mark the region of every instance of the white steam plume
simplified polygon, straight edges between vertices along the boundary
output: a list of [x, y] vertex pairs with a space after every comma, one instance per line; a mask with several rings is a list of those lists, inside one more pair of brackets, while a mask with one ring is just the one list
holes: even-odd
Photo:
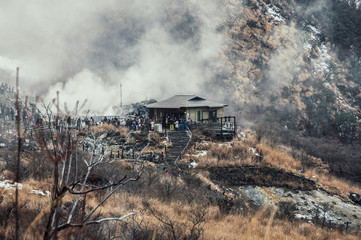
[[10, 71], [15, 62], [20, 65], [22, 85], [33, 93], [45, 93], [47, 100], [55, 97], [56, 90], [60, 90], [60, 98], [68, 102], [70, 109], [79, 100], [89, 99], [86, 108], [90, 108], [99, 113], [104, 113], [109, 106], [119, 105], [119, 83], [123, 84], [123, 102], [128, 103], [149, 98], [161, 99], [177, 93], [190, 93], [205, 94], [202, 86], [208, 83], [222, 65], [217, 58], [224, 44], [222, 34], [215, 31], [225, 18], [220, 0], [182, 1], [159, 0], [145, 1], [138, 0], [132, 1], [118, 0], [90, 1], [72, 1], [68, 0], [52, 2], [44, 0], [24, 1], [0, 1], [0, 30], [1, 34], [0, 49], [0, 70], [6, 72]]

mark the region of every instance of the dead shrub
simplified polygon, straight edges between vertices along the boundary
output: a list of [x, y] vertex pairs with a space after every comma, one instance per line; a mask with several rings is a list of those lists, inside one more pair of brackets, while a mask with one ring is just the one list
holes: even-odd
[[192, 143], [200, 142], [205, 140], [208, 141], [210, 141], [215, 138], [214, 137], [209, 131], [204, 129], [200, 127], [198, 127], [192, 130]]
[[116, 128], [114, 125], [110, 124], [100, 124], [102, 125], [93, 126], [91, 127], [91, 131], [98, 135], [100, 135], [106, 132], [120, 133], [119, 134], [119, 136], [123, 138], [126, 137], [129, 132], [129, 129], [125, 127], [119, 126], [121, 127]]
[[289, 221], [293, 221], [294, 219], [294, 215], [297, 208], [296, 204], [294, 202], [286, 201], [280, 201], [278, 205], [278, 210], [276, 214], [276, 217], [280, 219], [286, 219]]
[[102, 124], [95, 126], [91, 127], [91, 130], [96, 133], [102, 133], [112, 131], [116, 131], [116, 127], [114, 125], [110, 124]]
[[135, 144], [136, 143], [136, 139], [132, 137], [131, 137], [127, 139], [126, 142], [128, 144]]
[[274, 167], [288, 171], [298, 173], [302, 169], [301, 162], [297, 161], [284, 150], [270, 147], [270, 146], [263, 143], [256, 145], [256, 147], [257, 151], [263, 155], [262, 163]]
[[241, 159], [242, 160], [244, 160], [250, 157], [249, 147], [245, 144], [237, 141], [235, 141], [231, 144], [232, 150], [232, 154], [233, 152], [234, 157], [237, 157]]
[[211, 144], [209, 148], [208, 153], [211, 157], [215, 157], [218, 160], [232, 159], [233, 157], [233, 153], [231, 147], [227, 146], [225, 146], [213, 143], [214, 144]]
[[122, 138], [126, 137], [129, 132], [129, 129], [124, 127], [119, 127], [118, 129], [117, 127], [117, 131], [120, 133], [120, 137], [124, 137]]
[[208, 150], [210, 148], [210, 144], [207, 142], [198, 142], [200, 143], [196, 143], [194, 147], [194, 149], [201, 151], [204, 150]]
[[149, 141], [153, 142], [155, 146], [159, 145], [161, 141], [161, 139], [158, 133], [154, 132], [152, 132], [148, 134], [148, 137]]

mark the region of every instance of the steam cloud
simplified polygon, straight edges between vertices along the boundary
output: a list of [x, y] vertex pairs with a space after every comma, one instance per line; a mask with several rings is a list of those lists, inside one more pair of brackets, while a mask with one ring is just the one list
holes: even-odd
[[215, 31], [224, 19], [222, 5], [218, 0], [202, 0], [176, 1], [164, 0], [142, 1], [109, 0], [99, 1], [72, 1], [68, 0], [51, 2], [45, 0], [25, 1], [0, 1], [0, 30], [2, 37], [0, 44], [0, 76], [3, 81], [13, 76], [16, 65], [21, 67], [21, 86], [33, 93], [43, 93], [48, 101], [56, 96], [56, 91], [60, 90], [60, 97], [72, 108], [78, 99], [81, 103], [87, 98], [87, 107], [98, 113], [112, 114], [108, 106], [120, 105], [119, 84], [123, 85], [123, 103], [128, 103], [149, 98], [162, 99], [174, 94], [191, 93], [208, 95], [201, 90], [223, 65], [218, 59], [224, 43], [223, 35]]

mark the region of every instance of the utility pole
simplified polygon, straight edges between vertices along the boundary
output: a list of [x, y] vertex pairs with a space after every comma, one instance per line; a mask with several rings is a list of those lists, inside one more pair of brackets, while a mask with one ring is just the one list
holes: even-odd
[[19, 192], [20, 172], [20, 167], [21, 149], [22, 139], [20, 131], [20, 116], [19, 95], [19, 67], [17, 67], [16, 72], [16, 100], [15, 104], [17, 116], [16, 114], [16, 123], [17, 131], [18, 145], [17, 156], [16, 169], [15, 184], [16, 182], [15, 199], [15, 216], [16, 220], [15, 227], [15, 239], [18, 240], [19, 238], [19, 231], [20, 227], [19, 220]]

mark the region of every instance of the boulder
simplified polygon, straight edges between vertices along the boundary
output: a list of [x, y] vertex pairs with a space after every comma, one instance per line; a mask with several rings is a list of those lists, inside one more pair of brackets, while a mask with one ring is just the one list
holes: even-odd
[[350, 199], [355, 203], [359, 205], [361, 205], [361, 195], [356, 193], [350, 193], [349, 196]]

